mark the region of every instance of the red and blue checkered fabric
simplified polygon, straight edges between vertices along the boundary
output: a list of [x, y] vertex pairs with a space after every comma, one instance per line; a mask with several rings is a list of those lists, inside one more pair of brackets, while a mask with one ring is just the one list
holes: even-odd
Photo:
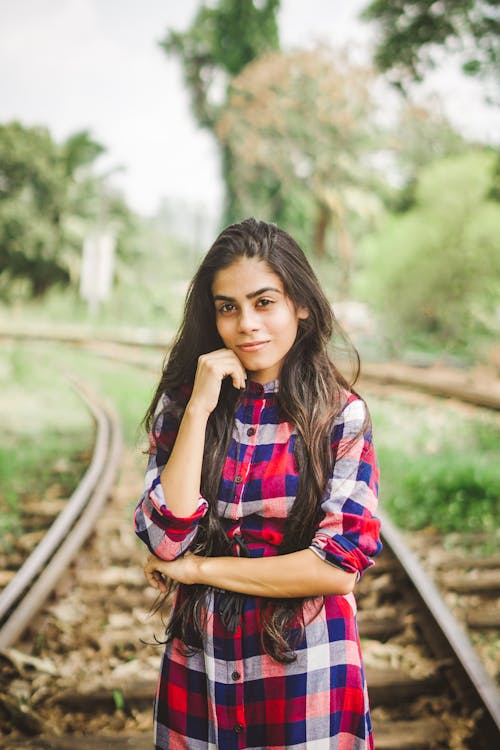
[[[297, 659], [289, 664], [277, 663], [263, 651], [261, 641], [261, 613], [265, 600], [247, 595], [239, 625], [234, 633], [225, 628], [220, 613], [224, 592], [212, 591], [207, 598], [207, 627], [202, 652], [186, 656], [175, 641], [165, 647], [155, 704], [155, 750], [206, 749], [241, 750], [250, 748], [368, 750], [373, 747], [366, 683], [362, 666], [354, 594], [319, 597], [304, 604], [305, 635], [296, 648]], [[284, 524], [297, 492], [298, 475], [294, 458], [295, 429], [290, 423], [280, 420], [276, 382], [263, 385], [251, 382], [237, 411], [230, 450], [223, 469], [218, 508], [230, 537], [240, 534], [252, 556], [274, 556], [283, 537]], [[322, 503], [323, 514], [310, 548], [327, 563], [361, 574], [380, 550], [379, 522], [374, 515], [377, 503], [378, 469], [370, 432], [357, 437], [367, 412], [364, 402], [353, 394], [346, 394], [346, 402], [332, 430], [332, 449], [337, 457]], [[187, 550], [196, 537], [199, 520], [206, 513], [207, 502], [201, 497], [197, 511], [189, 518], [175, 518], [166, 507], [159, 476], [175, 440], [182, 409], [164, 397], [168, 408], [158, 426], [159, 449], [152, 448], [144, 491], [135, 513], [136, 532], [154, 554], [164, 559], [173, 559]]]

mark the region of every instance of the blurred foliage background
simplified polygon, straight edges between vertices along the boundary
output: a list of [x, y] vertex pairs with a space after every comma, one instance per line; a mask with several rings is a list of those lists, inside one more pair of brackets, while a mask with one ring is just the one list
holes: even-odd
[[[376, 0], [367, 4], [362, 17], [378, 29], [372, 65], [360, 65], [348, 51], [323, 44], [304, 49], [282, 50], [278, 22], [279, 0], [240, 3], [235, 0], [202, 3], [186, 31], [168, 30], [159, 43], [165, 54], [178, 60], [197, 124], [211, 133], [218, 147], [226, 199], [219, 226], [253, 215], [276, 222], [296, 237], [313, 261], [334, 303], [363, 305], [363, 317], [372, 321], [366, 355], [382, 357], [417, 349], [454, 355], [470, 360], [487, 358], [500, 329], [500, 157], [495, 145], [466, 141], [440, 113], [439, 101], [429, 110], [412, 102], [411, 87], [448, 54], [454, 54], [466, 74], [482, 81], [490, 107], [498, 106], [499, 14], [497, 2]], [[0, 125], [0, 315], [83, 322], [89, 313], [78, 292], [85, 236], [99, 229], [111, 230], [117, 242], [113, 292], [99, 310], [95, 323], [142, 325], [171, 330], [177, 325], [186, 283], [206, 245], [177, 236], [167, 206], [154, 217], [137, 216], [110, 186], [110, 174], [99, 169], [99, 158], [106, 150], [86, 129], [57, 142], [46, 128], [11, 122]], [[157, 268], [167, 268], [166, 289], [153, 282]], [[399, 92], [398, 98], [387, 95], [389, 83]]]
[[[427, 108], [413, 98], [414, 86], [449, 58], [481, 84], [488, 107], [499, 106], [500, 12], [497, 0], [368, 0], [362, 17], [378, 31], [371, 64], [360, 64], [355, 53], [323, 43], [301, 49], [283, 49], [280, 41], [279, 0], [216, 0], [201, 2], [190, 26], [184, 31], [158, 29], [161, 51], [179, 64], [195, 120], [217, 143], [226, 198], [219, 226], [253, 215], [279, 224], [297, 238], [319, 274], [339, 317], [344, 321], [365, 359], [429, 355], [464, 365], [486, 361], [497, 353], [500, 328], [500, 152], [496, 144], [467, 141], [447, 120], [437, 99]], [[172, 334], [179, 320], [188, 280], [207, 247], [201, 220], [192, 207], [164, 204], [153, 217], [138, 216], [111, 186], [112, 171], [103, 173], [99, 159], [107, 150], [85, 129], [57, 141], [46, 127], [0, 122], [0, 323], [8, 327], [14, 322], [83, 323], [115, 330], [128, 325]], [[402, 424], [386, 424], [387, 410], [375, 404], [374, 417], [380, 428], [380, 447], [387, 480], [387, 498], [396, 517], [404, 518], [409, 503], [419, 510], [411, 522], [416, 526], [434, 523], [441, 528], [491, 528], [499, 478], [492, 457], [499, 430], [477, 423], [468, 439], [469, 463], [465, 464], [441, 429], [442, 445], [429, 450], [427, 417], [418, 409], [406, 419], [423, 433], [411, 443], [425, 447], [417, 454], [402, 454], [393, 439]], [[116, 239], [113, 283], [110, 295], [92, 312], [80, 295], [82, 248], [88, 235], [106, 229]], [[21, 372], [23, 384], [34, 377], [31, 355], [14, 347], [0, 361], [3, 386], [12, 374]], [[16, 441], [26, 442], [22, 434], [4, 440], [3, 465], [15, 466]], [[175, 213], [183, 213], [194, 229], [188, 237], [176, 231]], [[127, 423], [138, 423], [148, 397], [142, 392]], [[433, 491], [446, 498], [438, 516]], [[36, 387], [51, 390], [46, 375]], [[39, 346], [34, 356], [39, 363], [46, 355]], [[74, 440], [74, 453], [82, 450], [80, 438]], [[45, 411], [34, 423], [45, 424]]]

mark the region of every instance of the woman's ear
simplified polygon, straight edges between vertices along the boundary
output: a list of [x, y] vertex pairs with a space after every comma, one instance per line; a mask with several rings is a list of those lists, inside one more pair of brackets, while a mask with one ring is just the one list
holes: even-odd
[[297, 310], [297, 315], [298, 319], [304, 320], [308, 318], [309, 316], [309, 312], [308, 308], [300, 306]]

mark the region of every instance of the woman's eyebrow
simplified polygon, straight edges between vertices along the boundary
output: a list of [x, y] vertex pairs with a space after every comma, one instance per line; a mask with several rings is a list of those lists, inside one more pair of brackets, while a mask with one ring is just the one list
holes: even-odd
[[[282, 295], [282, 291], [276, 288], [272, 287], [265, 287], [253, 292], [246, 295], [246, 299], [252, 299], [266, 292], [272, 291]], [[218, 294], [213, 297], [214, 301], [223, 301], [234, 302], [236, 298], [232, 297]]]

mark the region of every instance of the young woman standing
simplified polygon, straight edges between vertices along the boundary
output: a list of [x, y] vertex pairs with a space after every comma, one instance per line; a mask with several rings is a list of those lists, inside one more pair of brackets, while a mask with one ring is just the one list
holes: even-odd
[[135, 513], [136, 532], [152, 552], [144, 569], [149, 583], [164, 593], [175, 592], [155, 704], [155, 749], [272, 748], [367, 750], [374, 747], [355, 613], [354, 584], [380, 550], [379, 523], [374, 515], [377, 500], [378, 472], [366, 406], [331, 361], [327, 348], [338, 329], [330, 306], [303, 252], [288, 234], [274, 225], [249, 219], [225, 229], [210, 248], [190, 286], [184, 318], [146, 418], [152, 445], [145, 490]]

